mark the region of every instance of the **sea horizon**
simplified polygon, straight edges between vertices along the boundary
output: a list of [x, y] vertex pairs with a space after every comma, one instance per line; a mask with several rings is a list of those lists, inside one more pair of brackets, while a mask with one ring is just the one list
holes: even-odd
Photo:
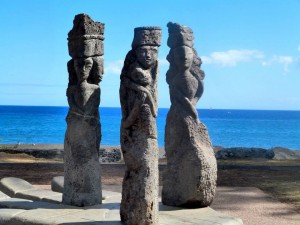
[[[300, 112], [300, 109], [255, 109], [237, 108], [215, 108], [209, 107], [207, 108], [195, 108], [198, 110], [238, 110], [255, 111], [293, 111]], [[69, 108], [69, 106], [49, 105], [1, 105], [0, 103], [0, 107], [4, 106], [13, 107], [64, 107]], [[99, 108], [121, 108], [121, 106], [101, 106], [100, 104]], [[170, 109], [167, 107], [159, 107], [159, 109]]]
[[[282, 147], [294, 150], [300, 150], [300, 110], [248, 109], [208, 109], [198, 108], [199, 117], [200, 121], [206, 125], [213, 144], [214, 146], [231, 147], [243, 147], [264, 148], [269, 149], [273, 147]], [[66, 127], [65, 119], [69, 106], [40, 106], [10, 105], [0, 105], [0, 144], [63, 144]], [[102, 136], [101, 145], [116, 146], [120, 145], [119, 138], [119, 133], [121, 117], [121, 108], [100, 106], [100, 118], [102, 130]], [[159, 114], [157, 118], [158, 142], [160, 147], [164, 147], [164, 129], [167, 115], [169, 108], [159, 108]]]

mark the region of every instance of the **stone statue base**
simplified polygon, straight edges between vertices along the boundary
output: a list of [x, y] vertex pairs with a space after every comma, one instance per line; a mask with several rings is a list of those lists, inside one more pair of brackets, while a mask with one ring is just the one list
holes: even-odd
[[68, 44], [69, 54], [72, 58], [67, 64], [69, 76], [69, 81], [66, 94], [69, 106], [69, 111], [66, 119], [67, 127], [64, 143], [64, 187], [62, 201], [65, 204], [82, 207], [100, 204], [102, 200], [99, 157], [99, 152], [101, 136], [101, 130], [99, 118], [100, 90], [99, 82], [102, 80], [103, 72], [103, 57], [104, 24], [99, 22], [95, 22], [86, 14], [79, 14], [74, 17], [73, 27], [68, 34]]
[[168, 112], [166, 127], [165, 149], [168, 163], [163, 178], [162, 202], [167, 205], [173, 206], [192, 207], [202, 207], [209, 206], [214, 198], [216, 186], [217, 172], [217, 165], [214, 153], [206, 127], [200, 121], [189, 116], [184, 117], [175, 110], [172, 107], [169, 113]]
[[68, 126], [65, 137], [64, 154], [64, 180], [63, 203], [65, 204], [77, 206], [89, 206], [99, 204], [101, 204], [101, 188], [99, 156], [98, 150], [99, 151], [100, 128], [99, 119], [90, 117], [86, 118], [80, 115], [73, 114], [69, 112], [67, 119]]
[[[14, 186], [9, 186], [9, 190], [17, 189], [19, 197], [18, 199], [13, 193], [9, 196], [1, 192], [8, 189], [7, 184], [9, 182], [4, 183], [2, 179], [0, 182], [0, 225], [12, 225], [16, 224], [29, 225], [37, 224], [41, 225], [86, 224], [100, 225], [109, 224], [121, 225], [119, 210], [121, 198], [121, 194], [119, 193], [108, 191], [103, 191], [103, 204], [92, 207], [86, 207], [82, 208], [60, 204], [62, 203], [56, 199], [50, 198], [55, 194], [48, 190], [44, 190], [35, 188], [31, 195], [28, 195], [28, 185], [26, 185], [25, 194], [20, 190], [20, 184], [14, 182]], [[175, 207], [165, 206], [160, 203], [159, 220], [159, 225], [192, 224], [207, 224], [230, 225], [243, 225], [242, 220], [237, 218], [231, 217], [216, 211], [208, 207], [199, 209], [186, 209]], [[51, 199], [51, 203], [43, 199], [36, 201], [37, 198], [48, 196], [48, 200]]]
[[158, 177], [159, 179], [158, 170], [158, 147], [156, 139], [151, 139], [146, 137], [142, 139], [143, 133], [139, 134], [139, 142], [135, 142], [134, 145], [122, 145], [123, 156], [126, 162], [127, 161], [125, 175], [123, 180], [122, 193], [122, 200], [120, 210], [121, 220], [127, 224], [158, 224]]

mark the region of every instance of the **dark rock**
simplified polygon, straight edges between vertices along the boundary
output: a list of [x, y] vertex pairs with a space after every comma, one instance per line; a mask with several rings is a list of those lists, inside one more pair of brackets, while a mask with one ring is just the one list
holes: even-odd
[[237, 147], [235, 148], [224, 148], [220, 150], [216, 153], [216, 158], [219, 159], [273, 159], [275, 155], [273, 150], [266, 149], [262, 148], [251, 148], [241, 147]]
[[270, 150], [274, 152], [274, 156], [273, 159], [276, 160], [299, 160], [300, 158], [300, 150], [292, 150], [287, 148], [281, 147], [274, 147], [270, 149]]

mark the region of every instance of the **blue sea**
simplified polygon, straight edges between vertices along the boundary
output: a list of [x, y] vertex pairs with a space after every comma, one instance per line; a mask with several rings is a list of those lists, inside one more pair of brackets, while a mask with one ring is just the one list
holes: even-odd
[[[296, 150], [300, 150], [300, 111], [284, 111], [262, 110], [236, 110], [198, 109], [200, 120], [207, 126], [213, 145], [227, 147], [254, 147], [269, 148], [279, 146]], [[68, 111], [68, 107], [13, 106], [12, 106], [0, 106], [0, 143], [5, 144], [63, 144], [66, 127], [65, 117]], [[102, 138], [101, 145], [120, 145], [119, 139], [119, 132], [121, 116], [121, 108], [109, 108], [101, 107], [100, 113], [102, 128]], [[159, 113], [157, 121], [160, 148], [164, 146], [164, 130], [168, 109], [159, 109]]]

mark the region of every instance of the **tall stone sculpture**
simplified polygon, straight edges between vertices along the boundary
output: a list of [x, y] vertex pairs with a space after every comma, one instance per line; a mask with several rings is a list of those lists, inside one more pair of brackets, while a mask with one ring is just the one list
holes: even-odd
[[158, 51], [161, 40], [161, 29], [158, 27], [139, 27], [134, 29], [134, 38], [132, 44], [132, 49], [128, 53], [125, 60], [121, 75], [120, 99], [122, 110], [121, 133], [121, 147], [126, 166], [126, 170], [123, 182], [122, 198], [120, 210], [121, 220], [126, 224], [136, 225], [151, 224], [158, 224], [158, 152], [157, 133], [156, 118], [158, 110], [157, 105]]
[[69, 111], [66, 119], [67, 127], [64, 144], [64, 180], [63, 203], [76, 206], [86, 206], [98, 204], [102, 202], [100, 178], [99, 151], [101, 135], [99, 116], [100, 92], [99, 82], [102, 80], [103, 70], [103, 60], [102, 56], [104, 52], [103, 45], [104, 24], [93, 21], [87, 14], [80, 14], [75, 16], [72, 29], [68, 34], [68, 39], [69, 55], [73, 58], [68, 62], [69, 82], [67, 92]]
[[204, 72], [200, 69], [201, 61], [193, 47], [194, 38], [192, 30], [186, 26], [182, 26], [176, 23], [168, 23], [169, 38], [167, 44], [171, 48], [167, 58], [170, 64], [166, 77], [169, 87], [171, 103], [171, 107], [168, 113], [165, 131], [165, 148], [167, 160], [167, 165], [163, 179], [162, 202], [167, 205], [189, 207], [200, 207], [209, 206], [214, 198], [216, 185], [217, 173], [217, 166], [211, 142], [206, 127], [198, 119], [198, 114], [196, 108], [196, 104], [203, 93], [203, 86]]

